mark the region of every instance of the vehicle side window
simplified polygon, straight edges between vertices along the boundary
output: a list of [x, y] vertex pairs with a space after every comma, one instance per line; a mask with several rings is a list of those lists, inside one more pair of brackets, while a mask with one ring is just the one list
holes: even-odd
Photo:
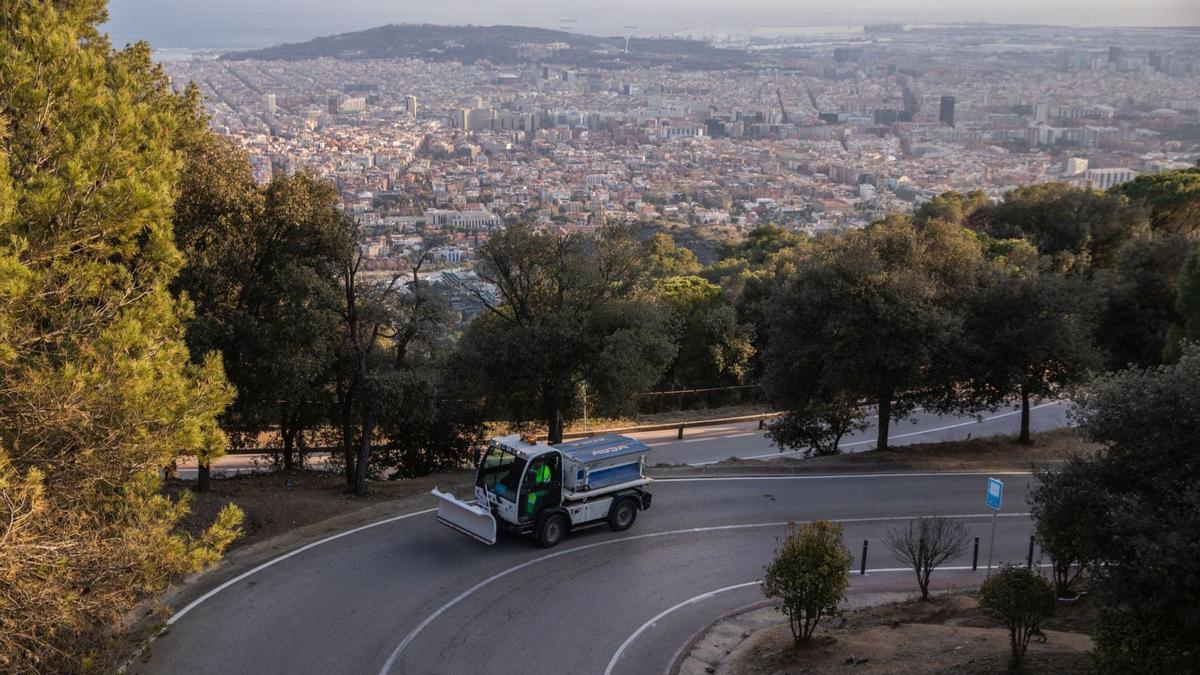
[[542, 507], [555, 505], [559, 502], [561, 483], [561, 465], [559, 457], [556, 453], [537, 458], [528, 465], [522, 485], [520, 501], [521, 515], [525, 517], [531, 517]]

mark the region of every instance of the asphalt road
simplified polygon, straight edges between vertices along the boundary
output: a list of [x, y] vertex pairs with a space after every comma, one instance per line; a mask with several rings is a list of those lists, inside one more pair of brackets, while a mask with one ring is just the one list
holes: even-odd
[[[662, 673], [687, 638], [720, 613], [762, 599], [755, 585], [787, 522], [823, 518], [843, 521], [846, 539], [857, 560], [864, 538], [870, 542], [867, 576], [853, 576], [852, 589], [916, 590], [911, 572], [885, 570], [898, 567], [881, 542], [887, 530], [916, 515], [958, 516], [974, 536], [982, 537], [981, 566], [985, 559], [992, 518], [984, 505], [986, 476], [975, 474], [897, 474], [885, 475], [662, 480], [653, 485], [654, 504], [627, 533], [614, 533], [604, 526], [571, 534], [559, 547], [545, 551], [526, 538], [505, 537], [489, 548], [435, 523], [432, 512], [403, 517], [308, 548], [235, 581], [202, 602], [179, 610], [175, 621], [131, 670], [138, 673], [521, 673]], [[996, 560], [1016, 561], [1025, 558], [1031, 529], [1024, 500], [1028, 475], [1006, 475], [1005, 515], [997, 520]], [[978, 582], [979, 574], [945, 572], [934, 575], [961, 585]], [[951, 565], [971, 565], [969, 550]]]
[[[770, 459], [780, 457], [799, 457], [801, 452], [781, 452], [757, 428], [757, 423], [740, 424], [686, 429], [684, 438], [680, 441], [675, 430], [634, 435], [654, 448], [648, 461], [652, 463], [704, 465], [735, 457], [743, 459]], [[938, 415], [918, 410], [911, 419], [893, 420], [889, 432], [889, 443], [894, 446], [1015, 434], [1019, 432], [1019, 408], [1006, 407], [995, 411], [984, 411], [975, 416]], [[1036, 432], [1066, 427], [1070, 422], [1067, 417], [1069, 402], [1049, 401], [1037, 404], [1031, 410], [1031, 429]], [[871, 415], [865, 430], [846, 437], [840, 445], [843, 452], [861, 452], [876, 447], [877, 416]]]
[[[767, 459], [800, 456], [799, 452], [781, 452], [757, 428], [757, 422], [686, 429], [684, 439], [679, 440], [675, 430], [630, 434], [655, 448], [648, 461], [652, 464], [685, 464], [700, 465], [718, 462], [735, 456], [744, 459]], [[1016, 434], [1019, 430], [1019, 410], [1012, 406], [995, 411], [985, 411], [976, 416], [940, 416], [920, 410], [909, 420], [893, 420], [890, 435], [891, 445], [903, 445], [993, 436], [1003, 434]], [[1069, 403], [1052, 401], [1035, 405], [1031, 414], [1031, 428], [1035, 431], [1044, 431], [1068, 426], [1067, 412]], [[214, 468], [216, 473], [226, 474], [270, 470], [270, 457], [249, 455], [230, 455], [219, 459]], [[858, 452], [875, 448], [877, 418], [870, 416], [868, 429], [843, 439], [841, 446], [844, 452]], [[196, 473], [195, 464], [185, 461], [179, 467], [179, 477], [194, 480]], [[325, 453], [313, 453], [309, 458], [310, 468], [322, 468]]]

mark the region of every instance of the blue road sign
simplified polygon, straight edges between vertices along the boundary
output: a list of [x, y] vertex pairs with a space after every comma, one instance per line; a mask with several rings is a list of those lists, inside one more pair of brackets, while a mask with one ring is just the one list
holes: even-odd
[[997, 511], [1001, 509], [1003, 488], [1003, 484], [1000, 480], [993, 478], [989, 478], [987, 491], [986, 504], [988, 507]]

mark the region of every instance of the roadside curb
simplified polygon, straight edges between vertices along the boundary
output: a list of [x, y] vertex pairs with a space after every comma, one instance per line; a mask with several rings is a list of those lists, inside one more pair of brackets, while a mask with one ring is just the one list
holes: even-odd
[[779, 604], [771, 600], [763, 600], [727, 612], [717, 617], [707, 624], [698, 629], [675, 653], [665, 675], [675, 675], [679, 673], [685, 661], [690, 658], [697, 644], [706, 637], [719, 625], [755, 611], [769, 607], [773, 607]]
[[[751, 640], [762, 631], [786, 624], [788, 619], [773, 610], [779, 603], [773, 600], [763, 600], [722, 614], [696, 631], [676, 652], [665, 675], [697, 675], [720, 674], [724, 666]], [[895, 592], [861, 591], [857, 593], [851, 592], [843, 603], [841, 611], [852, 611], [912, 600], [919, 597], [919, 593], [911, 591]], [[697, 648], [704, 642], [708, 643], [708, 651], [717, 653], [717, 659], [705, 658], [703, 650]], [[971, 590], [966, 588], [954, 588], [931, 592], [932, 596]]]

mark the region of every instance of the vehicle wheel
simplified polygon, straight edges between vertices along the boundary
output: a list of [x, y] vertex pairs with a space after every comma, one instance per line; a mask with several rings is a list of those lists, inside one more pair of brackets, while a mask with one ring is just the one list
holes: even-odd
[[562, 541], [566, 533], [568, 526], [567, 518], [562, 513], [553, 513], [544, 518], [538, 530], [538, 540], [541, 546], [545, 548], [550, 548], [555, 546]]
[[610, 513], [608, 520], [610, 527], [615, 531], [623, 531], [629, 529], [634, 523], [636, 519], [638, 510], [638, 505], [636, 500], [630, 497], [626, 497], [618, 501]]

